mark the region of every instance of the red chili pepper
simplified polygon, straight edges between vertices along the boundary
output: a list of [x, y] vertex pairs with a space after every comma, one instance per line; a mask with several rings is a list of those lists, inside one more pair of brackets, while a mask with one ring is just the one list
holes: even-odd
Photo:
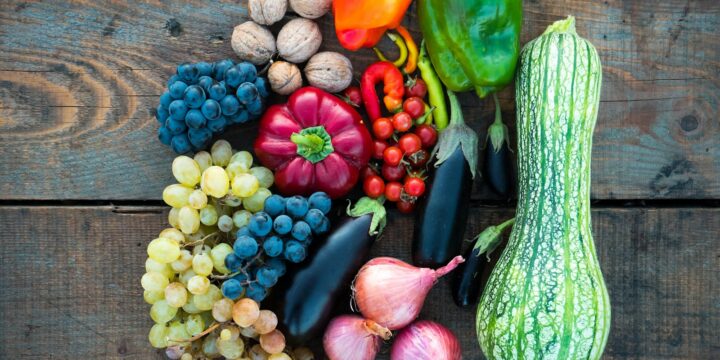
[[352, 107], [333, 95], [313, 87], [305, 87], [294, 92], [289, 98], [287, 104], [274, 105], [265, 112], [260, 123], [258, 136], [254, 144], [255, 153], [262, 164], [275, 172], [275, 184], [282, 194], [308, 195], [315, 191], [323, 191], [333, 198], [342, 197], [357, 183], [361, 169], [366, 168], [373, 149], [370, 135], [360, 116]]
[[375, 88], [376, 84], [380, 82], [384, 82], [384, 103], [388, 111], [395, 112], [402, 108], [404, 89], [403, 74], [391, 63], [386, 61], [382, 61], [371, 64], [364, 72], [361, 79], [361, 91], [365, 108], [371, 120], [381, 117], [381, 111], [378, 97]]

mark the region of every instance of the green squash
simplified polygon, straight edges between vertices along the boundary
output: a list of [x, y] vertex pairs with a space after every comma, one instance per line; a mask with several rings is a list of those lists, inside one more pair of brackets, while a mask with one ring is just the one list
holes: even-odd
[[522, 51], [516, 84], [519, 185], [516, 219], [509, 242], [492, 273], [478, 307], [476, 321], [477, 336], [483, 351], [489, 359], [600, 359], [606, 343], [610, 326], [610, 307], [608, 295], [598, 261], [591, 231], [590, 194], [590, 167], [593, 130], [596, 122], [602, 77], [602, 69], [595, 47], [576, 33], [573, 17], [553, 23], [539, 38], [527, 44]]

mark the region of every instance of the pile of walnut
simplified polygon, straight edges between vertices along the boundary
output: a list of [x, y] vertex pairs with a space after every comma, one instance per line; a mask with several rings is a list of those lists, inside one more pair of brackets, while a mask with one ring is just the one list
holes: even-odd
[[[352, 65], [347, 57], [335, 52], [317, 52], [322, 42], [322, 35], [318, 26], [312, 19], [316, 19], [326, 14], [331, 8], [332, 0], [248, 0], [249, 13], [252, 20], [236, 26], [233, 33], [231, 43], [233, 49], [238, 56], [260, 66], [272, 61], [268, 74], [268, 80], [273, 91], [282, 95], [288, 95], [301, 87], [303, 83], [302, 75], [297, 64], [307, 63], [304, 69], [305, 76], [309, 84], [329, 92], [340, 92], [349, 86], [352, 80]], [[281, 28], [276, 39], [267, 27], [283, 19], [288, 8], [288, 2], [291, 10], [302, 17], [290, 20]], [[271, 61], [276, 55], [284, 60]]]

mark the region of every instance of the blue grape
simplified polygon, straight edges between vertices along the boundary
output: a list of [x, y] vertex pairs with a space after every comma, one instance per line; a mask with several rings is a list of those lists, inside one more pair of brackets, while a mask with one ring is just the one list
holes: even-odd
[[231, 272], [235, 272], [239, 270], [242, 265], [242, 261], [235, 253], [231, 253], [226, 256], [225, 261], [225, 265], [228, 269]]
[[170, 85], [169, 88], [169, 92], [172, 98], [175, 99], [182, 99], [184, 92], [188, 86], [185, 82], [179, 80]]
[[181, 81], [181, 79], [179, 75], [175, 74], [176, 75], [173, 75], [168, 79], [167, 84], [168, 88], [174, 84], [175, 82], [180, 81]]
[[155, 115], [156, 119], [163, 125], [169, 116], [169, 113], [167, 109], [160, 105], [156, 108]]
[[307, 199], [301, 196], [295, 196], [291, 197], [287, 199], [285, 207], [286, 213], [295, 219], [302, 219], [308, 211], [309, 207]]
[[311, 228], [306, 222], [302, 221], [298, 221], [293, 225], [291, 233], [293, 237], [299, 241], [303, 242], [307, 241], [311, 233]]
[[242, 284], [236, 280], [231, 278], [223, 282], [221, 286], [221, 291], [224, 297], [234, 300], [238, 299], [242, 295], [243, 289], [244, 291]]
[[295, 263], [300, 263], [305, 259], [306, 255], [306, 251], [304, 246], [298, 242], [293, 240], [291, 240], [286, 242], [284, 256], [288, 261]]
[[258, 284], [266, 288], [270, 288], [276, 284], [278, 280], [277, 274], [271, 269], [264, 266], [259, 268], [256, 272], [256, 279]]
[[212, 138], [212, 132], [208, 128], [202, 127], [197, 129], [193, 128], [188, 130], [188, 138], [192, 146], [198, 149], [205, 148], [210, 142]]
[[209, 76], [201, 76], [198, 80], [198, 81], [197, 85], [203, 88], [203, 89], [206, 93], [209, 92], [210, 87], [216, 82]]
[[187, 126], [194, 129], [198, 129], [204, 127], [206, 123], [206, 119], [200, 110], [196, 109], [191, 109], [186, 113], [185, 120]]
[[247, 104], [246, 105], [247, 109], [251, 116], [258, 117], [263, 113], [264, 108], [262, 100], [258, 96], [254, 101]]
[[203, 115], [209, 120], [215, 120], [219, 119], [222, 115], [220, 104], [216, 100], [212, 99], [207, 99], [202, 105], [201, 110]]
[[322, 223], [323, 219], [325, 219], [323, 212], [318, 209], [313, 208], [308, 211], [304, 218], [304, 222], [308, 224], [313, 231], [313, 232], [318, 233], [317, 229], [318, 230]]
[[270, 236], [264, 240], [263, 245], [264, 250], [266, 255], [271, 257], [275, 257], [279, 255], [283, 252], [283, 246], [284, 246], [283, 242], [279, 237], [275, 236]]
[[215, 62], [213, 65], [213, 77], [217, 80], [219, 81], [224, 79], [224, 75], [228, 68], [232, 67], [235, 65], [233, 61], [229, 59], [226, 59]]
[[265, 288], [258, 284], [254, 283], [248, 286], [246, 291], [245, 296], [257, 302], [260, 302], [266, 297], [267, 293]]
[[259, 247], [257, 241], [253, 238], [249, 236], [239, 236], [236, 240], [233, 246], [234, 253], [240, 258], [243, 259], [251, 258], [257, 254]]
[[209, 120], [207, 123], [207, 128], [215, 135], [222, 133], [225, 129], [227, 125], [227, 121], [225, 118], [221, 117], [220, 118], [213, 120]]
[[169, 146], [171, 143], [173, 135], [170, 131], [170, 130], [163, 126], [161, 126], [158, 130], [158, 138], [162, 144]]
[[200, 75], [198, 70], [195, 64], [182, 64], [177, 67], [177, 72], [181, 79], [183, 79], [186, 83], [190, 84], [194, 84], [197, 80]]
[[236, 238], [238, 238], [242, 236], [252, 236], [247, 226], [243, 226], [243, 227], [239, 229], [236, 233]]
[[240, 104], [235, 96], [230, 95], [226, 95], [225, 97], [220, 100], [220, 104], [223, 115], [229, 116], [233, 115], [239, 111]]
[[228, 120], [230, 124], [237, 124], [246, 123], [249, 119], [249, 115], [247, 111], [242, 107], [240, 107], [238, 111], [235, 114], [228, 117]]
[[200, 86], [196, 85], [192, 85], [187, 87], [183, 95], [183, 99], [188, 107], [192, 109], [196, 109], [200, 108], [206, 99], [206, 95], [204, 90]]
[[[282, 235], [289, 234], [293, 227], [293, 221], [289, 216], [285, 215], [278, 215], [274, 220], [273, 227], [276, 233]], [[267, 205], [267, 200], [266, 203]]]
[[195, 64], [195, 66], [198, 72], [199, 77], [207, 76], [211, 76], [213, 71], [213, 66], [210, 64], [206, 62], [199, 62]]
[[249, 222], [248, 227], [251, 233], [256, 236], [265, 236], [269, 234], [273, 227], [273, 222], [271, 217], [267, 213], [263, 212], [258, 212], [251, 217]]
[[209, 98], [218, 101], [220, 100], [227, 95], [227, 88], [224, 82], [219, 82], [212, 85], [211, 85], [208, 91]]
[[169, 105], [173, 100], [173, 99], [169, 91], [165, 91], [160, 97], [160, 106], [161, 106], [166, 109], [167, 109]]
[[243, 80], [244, 76], [239, 70], [236, 65], [227, 69], [224, 75], [224, 80], [227, 85], [231, 87], [238, 87]]
[[248, 82], [244, 82], [238, 86], [236, 94], [240, 102], [246, 105], [256, 100], [259, 96], [258, 91], [256, 87], [253, 83]]
[[170, 105], [168, 109], [169, 115], [171, 119], [178, 121], [184, 121], [186, 113], [187, 113], [188, 109], [184, 101], [180, 100], [174, 100]]
[[256, 67], [252, 64], [248, 62], [244, 61], [236, 65], [237, 70], [244, 75], [243, 82], [255, 82], [257, 75], [257, 71]]
[[277, 275], [279, 277], [285, 274], [286, 270], [286, 265], [284, 261], [282, 259], [278, 258], [272, 258], [265, 261], [265, 266], [273, 270]]
[[[245, 285], [248, 281], [248, 275], [242, 272], [232, 277], [232, 279], [234, 279], [238, 281], [242, 284]], [[238, 267], [238, 271], [240, 268], [241, 267]]]
[[267, 198], [264, 205], [264, 211], [274, 218], [281, 214], [285, 212], [286, 201], [281, 195], [274, 194]]
[[269, 87], [267, 81], [267, 79], [262, 77], [257, 77], [254, 82], [258, 92], [261, 97], [266, 98], [270, 96]]
[[187, 135], [185, 133], [173, 136], [170, 147], [171, 146], [172, 150], [179, 154], [183, 154], [189, 152], [191, 149], [191, 145], [189, 142]]
[[187, 127], [184, 121], [178, 121], [171, 118], [169, 118], [166, 122], [165, 127], [174, 135], [178, 135], [186, 132], [187, 131]]
[[308, 199], [310, 208], [321, 210], [323, 214], [327, 215], [331, 209], [332, 203], [330, 197], [324, 192], [314, 192]]
[[318, 234], [323, 234], [329, 231], [330, 229], [330, 222], [328, 218], [326, 216], [322, 221], [321, 223], [315, 231]]

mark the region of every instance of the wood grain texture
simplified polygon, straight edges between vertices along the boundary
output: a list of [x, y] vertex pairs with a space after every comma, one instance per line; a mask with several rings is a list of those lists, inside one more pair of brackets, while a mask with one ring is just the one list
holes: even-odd
[[[0, 358], [71, 358], [136, 359], [163, 358], [147, 341], [146, 334], [152, 324], [148, 314], [149, 306], [143, 302], [139, 280], [144, 270], [146, 245], [166, 224], [166, 207], [11, 207], [0, 207], [1, 246], [0, 285]], [[720, 209], [689, 208], [683, 209], [605, 208], [593, 210], [593, 227], [599, 256], [610, 294], [613, 312], [611, 332], [604, 359], [720, 359], [720, 309], [717, 305], [717, 295], [720, 291], [720, 255], [716, 239], [720, 229]], [[475, 338], [474, 309], [460, 310], [451, 303], [447, 279], [443, 279], [430, 293], [421, 317], [441, 322], [451, 328], [461, 340], [465, 360], [483, 359]], [[373, 255], [393, 256], [409, 261], [412, 219], [392, 212], [386, 232], [373, 249]], [[511, 209], [479, 208], [471, 212], [468, 229], [468, 238], [487, 226], [511, 216]], [[387, 345], [379, 358], [388, 359]]]
[[[171, 2], [66, 0], [62, 1], [3, 1], [0, 5], [0, 155], [0, 191], [3, 199], [160, 199], [161, 189], [171, 182], [169, 163], [174, 154], [156, 140], [157, 122], [151, 117], [165, 82], [177, 63], [234, 57], [228, 41], [234, 26], [248, 19], [244, 1], [201, 1]], [[635, 199], [720, 198], [720, 123], [718, 119], [720, 80], [720, 2], [712, 0], [632, 0], [585, 1], [537, 0], [525, 2], [523, 43], [540, 34], [549, 23], [570, 13], [578, 18], [578, 32], [596, 44], [604, 65], [604, 86], [593, 155], [593, 199]], [[483, 139], [492, 114], [491, 102], [466, 94], [461, 97], [466, 117]], [[357, 74], [374, 59], [369, 49], [350, 54], [340, 48], [334, 35], [331, 17], [325, 16], [320, 22], [324, 38], [323, 49], [343, 52], [351, 56]], [[502, 91], [504, 115], [510, 125], [514, 122], [513, 89]], [[237, 143], [250, 143], [251, 131], [233, 130], [225, 134]], [[416, 38], [420, 38], [413, 6], [406, 21]], [[478, 179], [475, 199], [494, 198]], [[381, 47], [391, 49], [386, 40]]]

